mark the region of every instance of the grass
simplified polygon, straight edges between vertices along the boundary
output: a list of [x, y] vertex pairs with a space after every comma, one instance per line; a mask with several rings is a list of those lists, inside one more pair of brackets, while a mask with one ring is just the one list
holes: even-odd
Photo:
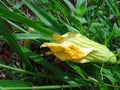
[[[47, 56], [43, 55], [47, 49], [39, 49], [40, 45], [46, 41], [53, 42], [52, 35], [54, 33], [63, 34], [69, 32], [75, 32], [80, 33], [85, 36], [92, 40], [100, 43], [108, 47], [111, 51], [115, 53], [118, 62], [120, 62], [120, 39], [119, 41], [120, 35], [120, 12], [119, 10], [120, 6], [120, 2], [117, 0], [79, 0], [75, 0], [77, 4], [73, 4], [68, 0], [50, 0], [52, 1], [46, 0], [21, 0], [15, 3], [11, 0], [0, 0], [0, 40], [7, 42], [10, 47], [18, 56], [20, 60], [21, 67], [17, 68], [6, 64], [1, 60], [0, 66], [5, 70], [10, 78], [7, 78], [10, 80], [0, 80], [0, 89], [11, 90], [17, 89], [22, 90], [45, 89], [58, 89], [60, 90], [65, 89], [76, 90], [74, 89], [99, 90], [119, 90], [120, 78], [119, 63], [113, 64], [114, 65], [108, 64], [103, 64], [91, 63], [83, 64], [68, 62], [62, 62], [57, 59], [53, 56]], [[31, 42], [31, 48], [25, 46], [18, 43], [18, 41], [26, 42], [24, 41], [28, 40]], [[18, 33], [11, 33], [7, 25]], [[31, 28], [34, 30], [30, 33], [27, 29]], [[17, 73], [19, 75], [14, 75], [13, 71]]]

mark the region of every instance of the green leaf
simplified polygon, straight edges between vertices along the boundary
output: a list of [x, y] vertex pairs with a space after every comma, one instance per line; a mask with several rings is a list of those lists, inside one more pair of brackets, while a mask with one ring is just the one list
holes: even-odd
[[73, 78], [70, 77], [69, 74], [68, 74], [64, 72], [59, 68], [54, 66], [49, 62], [43, 58], [36, 54], [32, 52], [28, 49], [26, 48], [22, 48], [23, 52], [30, 58], [35, 62], [39, 64], [40, 65], [45, 68], [45, 69], [50, 71], [56, 75], [64, 81], [70, 84], [76, 84], [76, 83]]
[[[82, 2], [79, 4], [79, 8], [77, 5], [76, 12], [79, 17], [80, 16], [81, 16], [85, 13], [87, 5], [87, 0], [80, 0]], [[78, 0], [77, 0], [77, 1], [78, 1]]]
[[14, 37], [11, 33], [7, 28], [5, 25], [5, 24], [1, 18], [0, 19], [0, 29], [1, 27], [0, 32], [3, 36], [7, 42], [11, 47], [17, 54], [24, 63], [28, 68], [29, 70], [33, 70], [34, 72], [34, 69], [30, 62], [29, 61], [26, 56], [22, 51], [19, 45]]
[[115, 2], [116, 1], [109, 0], [105, 0], [105, 1], [108, 5], [116, 17], [117, 17], [119, 26], [120, 26], [120, 12]]
[[[15, 80], [0, 80], [0, 89], [2, 90], [14, 90], [15, 87], [31, 87], [33, 86], [29, 83], [24, 81], [17, 80], [19, 81]], [[24, 89], [19, 89], [19, 88], [16, 90], [22, 90]], [[26, 89], [29, 90], [33, 90], [31, 89]], [[12, 86], [12, 89], [11, 88]], [[8, 89], [6, 89], [6, 88], [7, 88]]]
[[32, 90], [30, 89], [35, 90], [42, 90], [53, 89], [51, 90], [56, 89], [62, 89], [69, 88], [67, 89], [73, 88], [82, 87], [83, 86], [87, 86], [84, 84], [78, 84], [74, 85], [52, 85], [40, 86], [26, 87], [5, 87], [2, 89], [7, 90]]
[[45, 10], [40, 9], [42, 8], [37, 7], [37, 5], [36, 5], [31, 1], [33, 0], [29, 0], [29, 3], [28, 0], [23, 0], [24, 3], [33, 11], [40, 20], [50, 28], [56, 32], [60, 34], [66, 33], [65, 32], [65, 30], [62, 30], [62, 29], [59, 24], [56, 20], [57, 19], [53, 18], [53, 16], [46, 12], [45, 11]]
[[111, 71], [108, 69], [103, 68], [102, 73], [103, 71], [104, 76], [109, 80], [110, 80], [110, 81], [114, 86], [116, 82], [116, 80], [113, 75]]
[[66, 63], [71, 67], [84, 79], [86, 79], [87, 74], [78, 66], [76, 64], [69, 62]]
[[70, 22], [71, 22], [70, 27], [71, 25], [75, 26], [76, 30], [77, 28], [79, 32], [82, 33], [83, 33], [83, 30], [81, 26], [81, 23], [79, 22], [78, 21], [74, 16], [70, 14], [70, 13], [61, 2], [56, 1], [58, 0], [53, 0], [53, 2], [56, 6], [57, 9], [58, 7], [58, 11], [59, 9], [61, 13], [62, 11], [63, 16], [67, 18], [66, 19]]
[[66, 3], [73, 13], [75, 13], [75, 8], [74, 7], [69, 0], [64, 0], [65, 4]]
[[[21, 40], [28, 39], [34, 40], [38, 39], [43, 40], [52, 40], [52, 38], [48, 38], [39, 34], [35, 34], [25, 33], [21, 33], [17, 34], [11, 34], [16, 37], [17, 40]], [[4, 37], [2, 36], [0, 36], [0, 40], [4, 40]]]
[[64, 16], [68, 18], [70, 16], [69, 12], [68, 12], [63, 4], [57, 0], [52, 0], [53, 4], [56, 5], [57, 8], [61, 11]]
[[69, 33], [70, 32], [78, 32], [79, 34], [79, 31], [73, 27], [67, 24], [64, 25], [68, 28]]
[[98, 82], [100, 89], [101, 90], [108, 90], [104, 82], [101, 77], [100, 72], [98, 68], [98, 67], [95, 66], [97, 65], [92, 65], [92, 70], [93, 76], [100, 82]]
[[62, 81], [62, 80], [54, 76], [46, 74], [39, 72], [33, 72], [25, 70], [18, 68], [17, 68], [3, 64], [4, 63], [0, 63], [0, 67], [1, 67], [5, 69], [15, 71], [21, 73], [32, 75], [36, 77], [40, 77], [49, 79], [53, 79], [58, 81]]
[[49, 29], [42, 26], [41, 23], [39, 23], [35, 21], [29, 19], [25, 17], [10, 11], [7, 9], [0, 7], [0, 16], [4, 17], [4, 18], [19, 22], [23, 24], [33, 28], [33, 29], [38, 31], [40, 34], [49, 38], [51, 37], [53, 32]]

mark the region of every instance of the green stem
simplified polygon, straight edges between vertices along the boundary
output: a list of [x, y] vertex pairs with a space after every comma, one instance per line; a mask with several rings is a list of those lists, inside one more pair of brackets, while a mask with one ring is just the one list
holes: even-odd
[[42, 86], [28, 87], [5, 87], [1, 89], [8, 90], [16, 90], [21, 89], [22, 90], [35, 89], [40, 89], [38, 90], [42, 89], [46, 90], [47, 89], [54, 89], [67, 88], [72, 88], [77, 87], [86, 86], [83, 84], [77, 84], [73, 85], [54, 85], [50, 86], [52, 85], [48, 86]]
[[0, 67], [11, 70], [16, 71], [22, 73], [24, 73], [32, 75], [37, 77], [41, 77], [55, 80], [59, 80], [60, 82], [60, 78], [57, 78], [53, 76], [49, 75], [39, 72], [36, 73], [29, 71], [18, 68], [16, 68], [2, 64], [0, 64]]

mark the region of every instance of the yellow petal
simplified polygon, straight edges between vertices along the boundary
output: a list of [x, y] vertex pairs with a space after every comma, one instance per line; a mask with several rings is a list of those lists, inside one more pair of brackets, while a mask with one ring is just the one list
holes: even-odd
[[57, 34], [53, 34], [53, 37], [52, 37], [55, 42], [58, 43], [64, 39], [64, 38]]
[[79, 47], [76, 45], [70, 42], [66, 42], [61, 44], [51, 43], [45, 43], [40, 47], [49, 47], [51, 51], [56, 57], [62, 61], [69, 60], [76, 62], [80, 61], [81, 59], [82, 58], [86, 56], [91, 52], [94, 50], [91, 48], [85, 48]]

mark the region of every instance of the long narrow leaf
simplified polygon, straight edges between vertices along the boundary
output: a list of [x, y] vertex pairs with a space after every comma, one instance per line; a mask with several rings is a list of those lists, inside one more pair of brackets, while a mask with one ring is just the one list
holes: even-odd
[[15, 71], [21, 73], [29, 74], [37, 77], [41, 77], [49, 79], [60, 80], [61, 82], [61, 80], [53, 76], [39, 72], [35, 73], [35, 72], [24, 70], [19, 68], [11, 67], [13, 66], [8, 66], [4, 64], [1, 64], [0, 62], [0, 67], [10, 70]]
[[[25, 33], [27, 34], [23, 33], [18, 33], [20, 34], [11, 34], [16, 37], [17, 41], [18, 40], [30, 39], [34, 40], [38, 39], [45, 40], [51, 40], [51, 38], [48, 38], [39, 34], [31, 34]], [[0, 36], [0, 40], [4, 40], [4, 37], [2, 36]]]
[[67, 64], [71, 67], [84, 79], [86, 79], [86, 75], [87, 75], [81, 68], [73, 63], [67, 62]]
[[52, 90], [57, 89], [61, 90], [59, 89], [65, 89], [69, 88], [67, 89], [80, 87], [87, 86], [84, 84], [77, 84], [75, 85], [52, 85], [46, 86], [48, 85], [44, 86], [40, 86], [26, 87], [5, 87], [2, 89], [7, 90], [19, 90], [17, 89], [22, 90], [30, 90], [28, 89], [37, 90], [46, 90], [51, 89]]
[[24, 63], [28, 68], [29, 69], [34, 71], [34, 68], [33, 67], [29, 61], [26, 56], [22, 51], [19, 46], [16, 40], [10, 32], [5, 25], [5, 24], [1, 18], [0, 19], [0, 33], [3, 35], [7, 42], [11, 47], [17, 54]]
[[56, 6], [58, 9], [59, 11], [60, 9], [60, 13], [61, 11], [63, 15], [76, 27], [80, 33], [83, 33], [83, 30], [80, 24], [80, 22], [77, 22], [80, 20], [77, 20], [74, 16], [73, 14], [72, 16], [68, 10], [67, 11], [64, 5], [56, 0], [53, 0], [53, 2]]
[[[40, 20], [48, 26], [51, 27], [53, 27], [53, 30], [59, 33], [60, 34], [61, 34], [65, 33], [65, 32], [56, 21], [56, 19], [55, 18], [51, 18], [53, 17], [49, 15], [50, 14], [46, 12], [40, 8], [39, 8], [30, 0], [29, 1], [28, 3], [28, 0], [23, 0], [24, 3], [33, 11]], [[61, 33], [61, 32], [62, 32], [63, 33]]]
[[24, 48], [22, 48], [23, 52], [26, 53], [27, 56], [33, 60], [33, 61], [37, 63], [43, 67], [47, 70], [51, 71], [52, 72], [64, 81], [70, 84], [76, 84], [76, 82], [66, 73], [61, 70], [61, 69], [54, 66], [43, 58], [36, 54], [32, 52], [28, 49]]
[[99, 84], [100, 90], [108, 90], [107, 87], [101, 77], [99, 70], [96, 66], [93, 66], [92, 69], [93, 71], [92, 72], [94, 76], [99, 82]]
[[[25, 90], [23, 88], [25, 88], [25, 87], [32, 87], [32, 84], [24, 81], [20, 81], [20, 80], [0, 80], [0, 88], [1, 90], [16, 90], [14, 88], [17, 88], [17, 90]], [[32, 89], [27, 89], [27, 90], [32, 90]], [[19, 87], [18, 89], [17, 87]], [[7, 86], [7, 89], [6, 89]], [[12, 89], [9, 89], [12, 88]], [[22, 89], [21, 88], [22, 88]]]
[[75, 8], [74, 7], [69, 0], [64, 0], [64, 2], [68, 5], [71, 10], [71, 11], [75, 13]]
[[112, 11], [115, 15], [117, 17], [119, 26], [120, 26], [120, 12], [115, 2], [113, 1], [112, 3], [112, 0], [105, 0], [105, 1], [108, 5]]
[[39, 32], [40, 34], [45, 36], [49, 38], [51, 38], [52, 34], [52, 30], [51, 32], [49, 29], [42, 26], [41, 25], [40, 23], [36, 22], [25, 17], [17, 14], [13, 12], [12, 12], [7, 9], [0, 7], [0, 16], [5, 17], [7, 19], [8, 19], [19, 22], [23, 24], [33, 28]]

